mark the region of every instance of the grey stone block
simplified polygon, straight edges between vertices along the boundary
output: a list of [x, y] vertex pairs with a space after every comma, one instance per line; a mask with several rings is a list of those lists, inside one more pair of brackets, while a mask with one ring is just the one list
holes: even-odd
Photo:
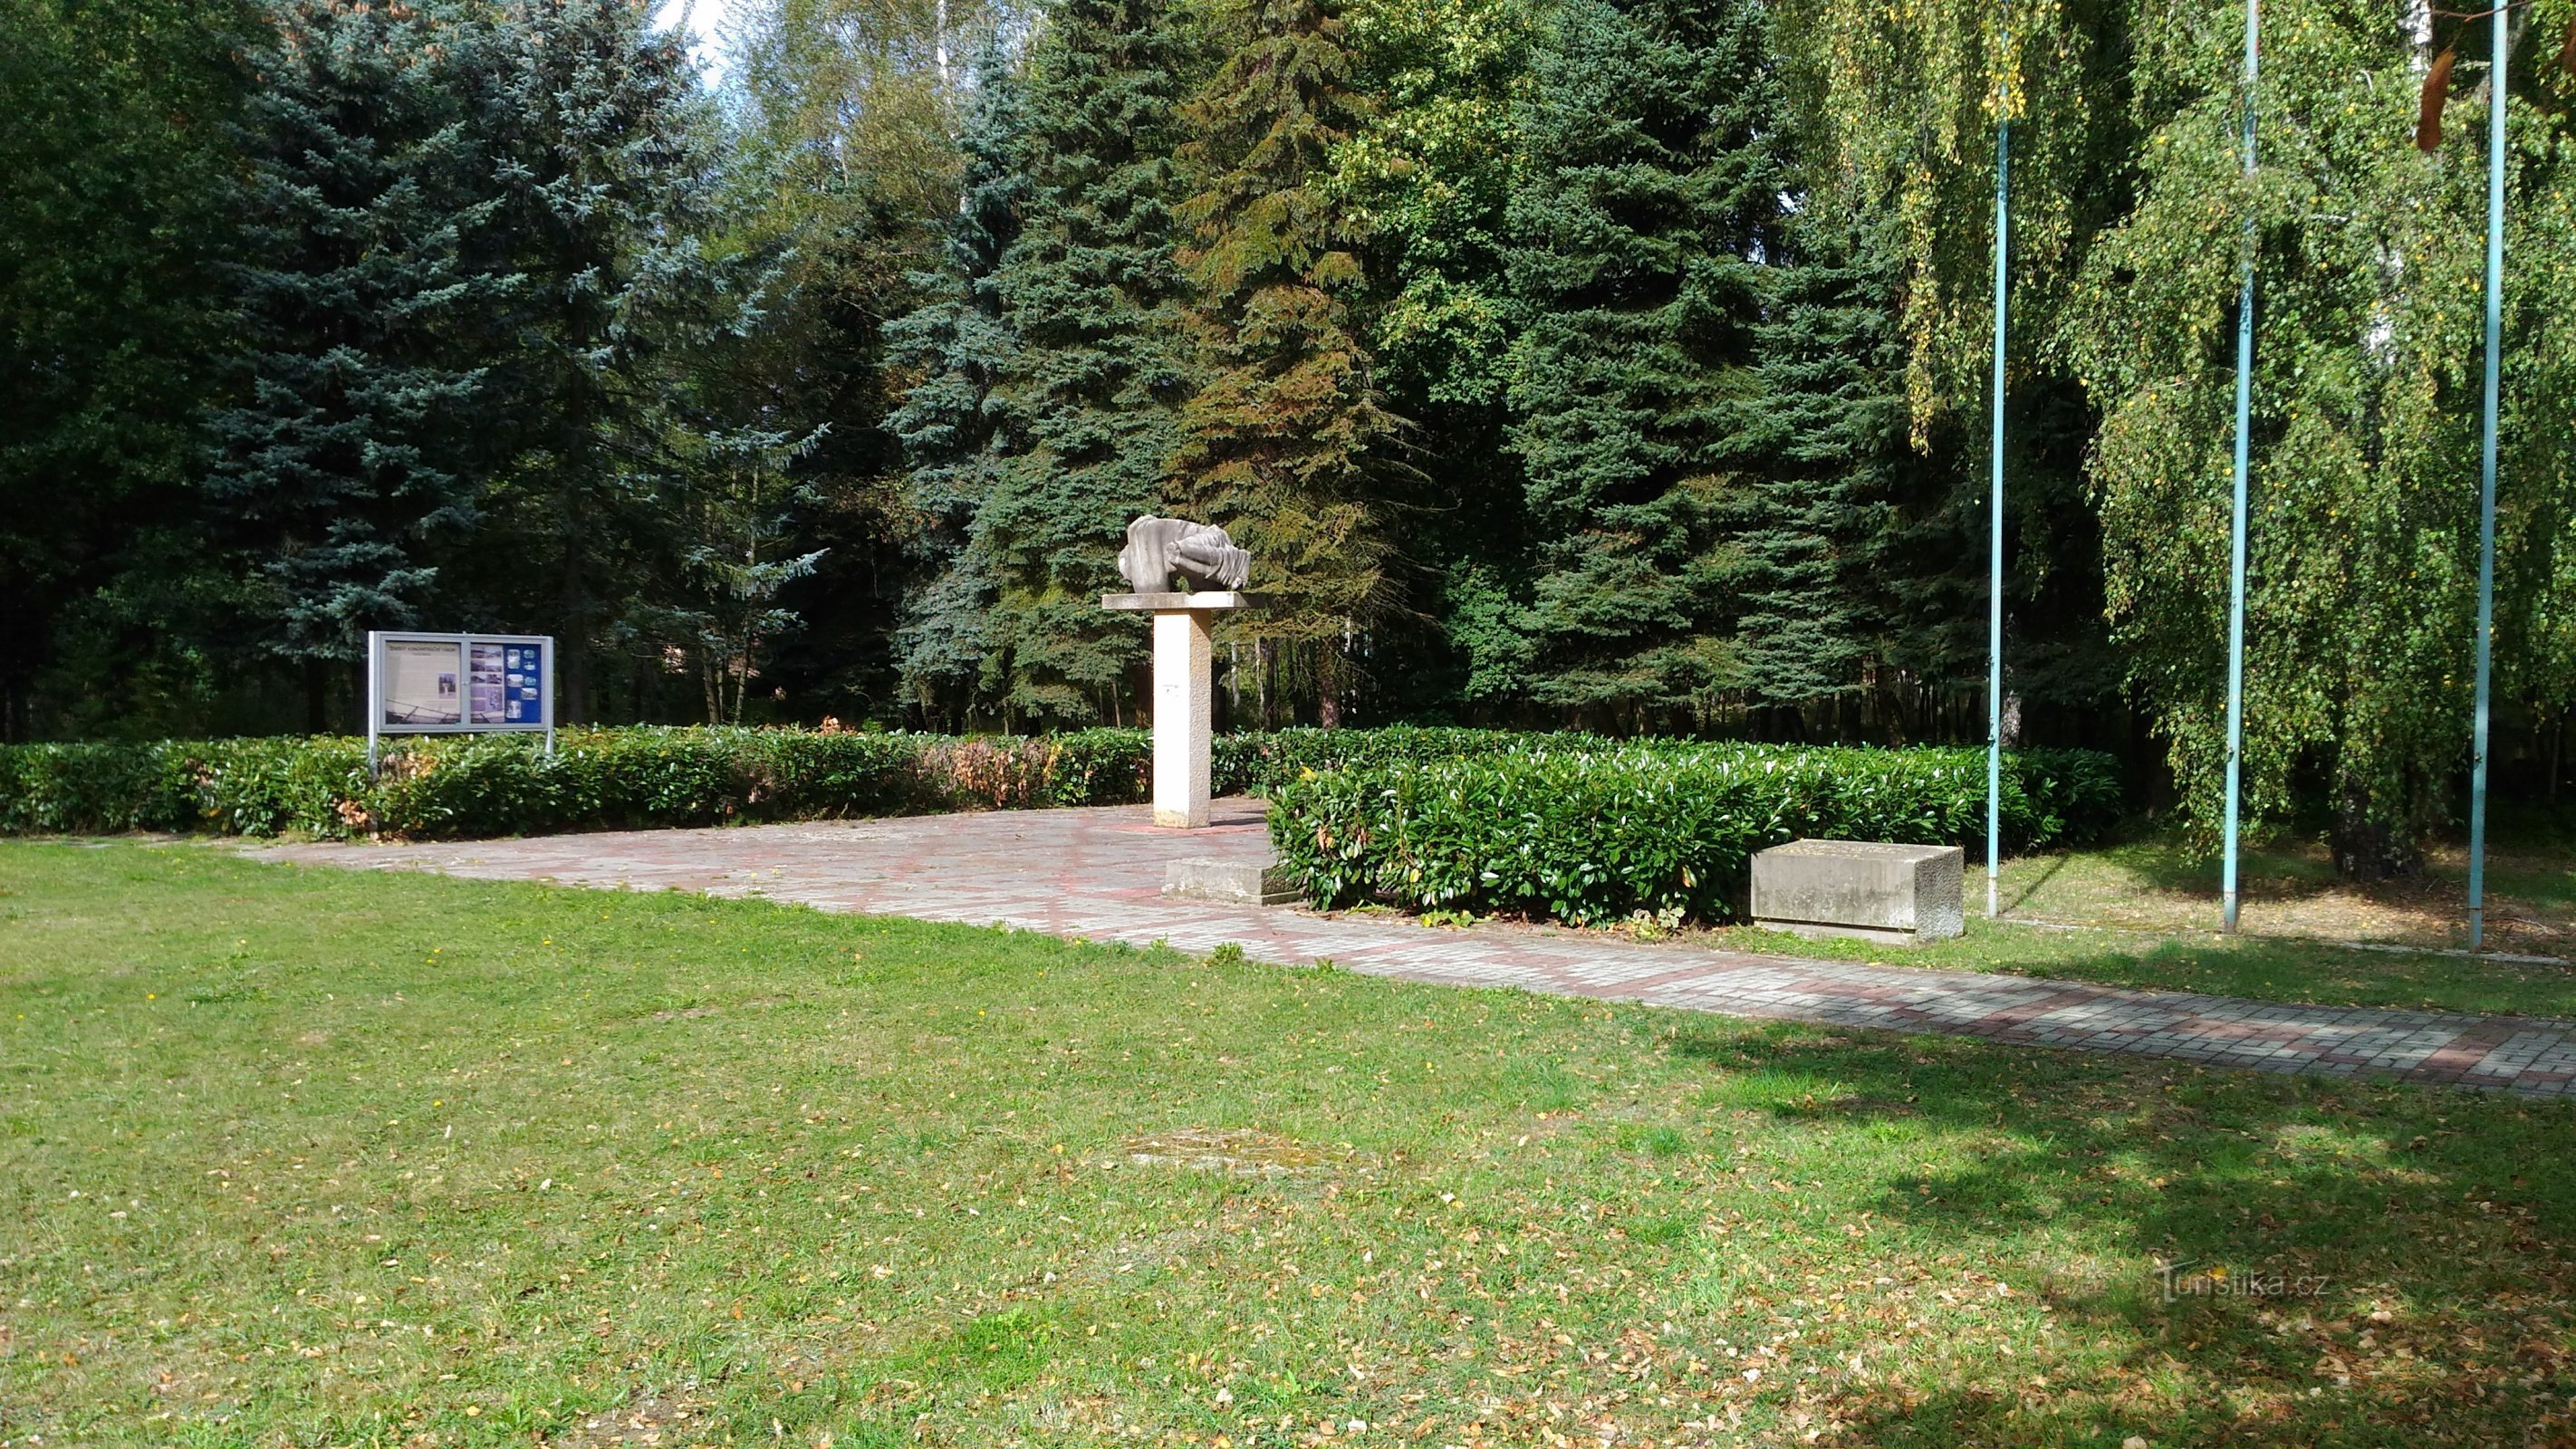
[[1265, 906], [1286, 904], [1299, 899], [1299, 893], [1285, 875], [1277, 870], [1246, 862], [1205, 859], [1175, 859], [1167, 863], [1161, 895], [1166, 898]]
[[1175, 574], [1189, 580], [1191, 587], [1242, 590], [1249, 581], [1250, 553], [1234, 544], [1226, 530], [1216, 526], [1146, 514], [1135, 518], [1128, 527], [1126, 544], [1116, 562], [1120, 573], [1139, 594], [1168, 589]]
[[1962, 891], [1964, 852], [1958, 847], [1819, 840], [1801, 840], [1758, 852], [1752, 860], [1750, 911], [1756, 925], [1811, 936], [1840, 935], [1899, 945], [1957, 937], [1965, 930]]

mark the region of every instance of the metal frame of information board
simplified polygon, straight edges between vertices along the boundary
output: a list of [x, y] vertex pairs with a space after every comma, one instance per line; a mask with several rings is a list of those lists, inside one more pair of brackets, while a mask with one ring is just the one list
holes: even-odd
[[[552, 756], [555, 745], [555, 687], [556, 639], [551, 636], [395, 631], [371, 631], [368, 636], [367, 761], [371, 774], [377, 765], [382, 734], [544, 733], [547, 755]], [[385, 719], [387, 646], [401, 644], [451, 645], [457, 650], [458, 709], [456, 722], [388, 724]], [[500, 647], [535, 647], [541, 651], [543, 683], [540, 687], [539, 719], [513, 722], [474, 722], [471, 704], [471, 649], [478, 644]]]

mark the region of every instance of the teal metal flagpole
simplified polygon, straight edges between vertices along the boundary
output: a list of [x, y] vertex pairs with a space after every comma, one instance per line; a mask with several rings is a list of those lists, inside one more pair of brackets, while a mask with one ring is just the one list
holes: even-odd
[[[1988, 795], [1986, 819], [1988, 918], [1998, 914], [1999, 876], [2000, 764], [2003, 674], [2004, 458], [2004, 403], [2008, 241], [2009, 79], [2001, 92], [1996, 145], [1997, 175], [1993, 277], [1994, 335], [1992, 398], [1992, 467], [1990, 509], [1990, 622]], [[2003, 54], [2009, 64], [2008, 30]]]
[[2473, 952], [2483, 947], [2485, 838], [2492, 675], [2492, 643], [2500, 367], [2501, 289], [2504, 241], [2503, 210], [2505, 195], [2506, 89], [2509, 16], [2501, 4], [2490, 13], [2491, 43], [2488, 206], [2480, 539], [2475, 665], [2468, 885], [2468, 945]]
[[[2249, 443], [2254, 327], [2256, 229], [2249, 193], [2244, 228], [2245, 263], [2241, 285], [2237, 353], [2231, 531], [2231, 561], [2227, 653], [2227, 696], [2222, 931], [2236, 932], [2239, 916], [2239, 862], [2243, 728], [2244, 634], [2247, 563]], [[2259, 0], [2247, 0], [2245, 18], [2243, 149], [2245, 174], [2249, 187], [2256, 170], [2256, 87], [2259, 71]]]

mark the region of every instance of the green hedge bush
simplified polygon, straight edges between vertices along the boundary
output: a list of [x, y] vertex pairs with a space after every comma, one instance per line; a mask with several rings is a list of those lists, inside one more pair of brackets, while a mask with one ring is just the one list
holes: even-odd
[[[1135, 803], [1149, 794], [1150, 735], [1142, 729], [1098, 729], [1032, 738], [966, 738], [918, 734], [645, 727], [563, 733], [550, 760], [525, 736], [418, 737], [390, 743], [378, 776], [368, 779], [361, 740], [328, 737], [0, 747], [0, 832], [203, 831], [336, 837], [446, 838], [889, 815], [935, 811]], [[1982, 756], [1975, 751], [1821, 752], [1647, 741], [1624, 746], [1593, 735], [1394, 727], [1362, 730], [1299, 729], [1219, 737], [1214, 765], [1219, 790], [1262, 792], [1341, 822], [1361, 819], [1340, 795], [1415, 769], [1534, 768], [1527, 763], [1725, 755], [1778, 760], [1840, 754], [1910, 760], [1965, 760], [1973, 780], [1892, 778], [1882, 788], [1917, 813], [1873, 838], [1966, 838], [1981, 820]], [[2016, 840], [2061, 839], [2117, 814], [2118, 794], [2103, 756], [2018, 756], [2007, 799]], [[1332, 899], [1382, 891], [1356, 856], [1314, 875]], [[1355, 837], [1337, 823], [1327, 827], [1344, 848]]]
[[[1142, 729], [1103, 728], [1032, 738], [965, 738], [920, 734], [643, 727], [562, 733], [551, 761], [523, 736], [413, 737], [389, 742], [378, 779], [365, 778], [362, 740], [337, 737], [0, 746], [0, 832], [216, 831], [224, 833], [431, 838], [897, 814], [925, 811], [1131, 803], [1150, 793], [1150, 734]], [[1302, 771], [1511, 751], [1539, 739], [1607, 744], [1587, 736], [1538, 736], [1466, 729], [1394, 727], [1369, 730], [1297, 729], [1217, 738], [1213, 770], [1219, 792], [1256, 792]]]
[[553, 758], [525, 736], [418, 737], [391, 743], [374, 780], [366, 775], [363, 741], [338, 737], [109, 744], [36, 744], [0, 748], [0, 832], [205, 831], [240, 834], [442, 838], [895, 814], [923, 811], [1123, 803], [1145, 798], [1150, 760], [1150, 736], [1143, 730], [1096, 730], [1033, 738], [974, 739], [910, 734], [648, 727], [560, 733]]
[[1398, 725], [1363, 729], [1327, 729], [1306, 727], [1218, 736], [1214, 741], [1213, 775], [1218, 793], [1264, 793], [1273, 785], [1307, 773], [1456, 758], [1480, 758], [1544, 749], [1604, 750], [1616, 747], [1610, 738], [1579, 732], [1523, 732], [1489, 729]]
[[[1986, 761], [1983, 750], [1818, 748], [1646, 741], [1611, 746], [1534, 743], [1482, 757], [1402, 761], [1302, 772], [1271, 789], [1270, 828], [1284, 868], [1317, 906], [1376, 900], [1412, 907], [1512, 912], [1585, 924], [1632, 918], [1723, 920], [1735, 914], [1753, 851], [1800, 836], [1983, 846]], [[2026, 751], [2007, 757], [2002, 782], [2002, 834], [2010, 849], [2082, 842], [2116, 822], [2122, 802], [2113, 760], [2089, 751]]]

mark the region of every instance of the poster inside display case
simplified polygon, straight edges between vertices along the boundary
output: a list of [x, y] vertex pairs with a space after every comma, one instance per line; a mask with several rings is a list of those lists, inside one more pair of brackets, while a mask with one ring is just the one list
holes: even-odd
[[369, 635], [368, 752], [372, 768], [381, 735], [411, 733], [543, 732], [550, 753], [553, 740], [552, 637], [408, 633], [379, 631]]

